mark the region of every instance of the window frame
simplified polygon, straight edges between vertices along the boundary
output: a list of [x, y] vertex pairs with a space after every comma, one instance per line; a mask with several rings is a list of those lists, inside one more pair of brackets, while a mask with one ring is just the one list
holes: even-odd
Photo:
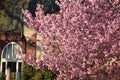
[[[3, 59], [12, 61], [21, 60], [21, 56], [15, 53], [15, 51], [13, 51], [15, 48], [14, 47], [14, 46], [18, 47], [15, 49], [18, 49], [19, 49], [22, 54], [22, 50], [21, 46], [14, 42], [9, 42], [11, 43], [6, 44], [2, 50], [1, 59], [3, 60], [5, 60]], [[10, 44], [12, 46], [13, 47], [9, 49], [13, 50], [11, 51], [8, 57], [8, 49]], [[9, 56], [10, 56], [10, 57], [9, 58]]]

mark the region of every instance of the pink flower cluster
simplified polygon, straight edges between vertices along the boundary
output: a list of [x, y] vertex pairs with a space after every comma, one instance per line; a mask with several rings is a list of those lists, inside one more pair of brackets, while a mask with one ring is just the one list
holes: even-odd
[[48, 14], [45, 16], [41, 6], [39, 3], [37, 6], [36, 13], [36, 17], [33, 18], [28, 10], [23, 10], [24, 18], [25, 23], [31, 28], [32, 28], [37, 32], [41, 34], [41, 47], [42, 51], [48, 56], [44, 56], [44, 60], [39, 62], [34, 65], [35, 60], [31, 60], [31, 59], [27, 60], [25, 59], [26, 57], [23, 58], [28, 64], [36, 66], [38, 68], [42, 68], [43, 70], [43, 66], [47, 66], [47, 68], [55, 72], [58, 77], [57, 78], [58, 80], [62, 79], [67, 80], [98, 80], [120, 80], [120, 49], [120, 1], [118, 0], [60, 0], [61, 3], [57, 2], [56, 2], [60, 7], [60, 12], [58, 13], [52, 14]]

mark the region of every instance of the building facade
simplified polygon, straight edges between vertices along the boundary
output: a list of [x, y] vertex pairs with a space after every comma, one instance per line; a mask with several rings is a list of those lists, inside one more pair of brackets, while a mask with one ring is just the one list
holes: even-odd
[[[3, 32], [5, 33], [0, 33], [0, 55], [1, 53], [0, 60], [0, 72], [1, 74], [5, 74], [6, 78], [6, 80], [20, 80], [20, 79], [22, 68], [24, 64], [24, 63], [21, 58], [21, 56], [17, 54], [17, 50], [18, 50], [23, 54], [28, 54], [26, 55], [32, 54], [36, 54], [36, 34], [34, 33], [29, 34], [29, 36], [25, 36], [25, 34], [10, 32]], [[35, 39], [31, 39], [30, 37], [31, 36]]]
[[[23, 54], [27, 54], [27, 55], [31, 54], [35, 54], [37, 57], [37, 59], [39, 59], [43, 56], [41, 56], [40, 42], [39, 41], [40, 37], [36, 32], [35, 34], [34, 30], [27, 28], [29, 27], [24, 26], [23, 19], [23, 17], [21, 11], [22, 8], [26, 9], [26, 8], [30, 10], [30, 11], [33, 10], [33, 6], [36, 6], [36, 2], [39, 0], [13, 0], [15, 1], [9, 0], [7, 3], [3, 2], [0, 6], [2, 5], [2, 10], [0, 7], [0, 75], [5, 74], [6, 78], [6, 80], [20, 80], [21, 73], [23, 65], [24, 65], [24, 61], [22, 61], [21, 56], [20, 57], [17, 53], [17, 49], [18, 50]], [[1, 0], [3, 1], [5, 0]], [[34, 11], [33, 12], [34, 14]]]

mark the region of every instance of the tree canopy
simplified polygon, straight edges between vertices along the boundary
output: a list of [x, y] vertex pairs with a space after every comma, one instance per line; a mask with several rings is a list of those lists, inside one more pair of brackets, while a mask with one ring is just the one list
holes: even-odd
[[29, 10], [23, 10], [24, 17], [24, 21], [29, 27], [34, 29], [37, 33], [41, 34], [41, 50], [45, 53], [44, 60], [39, 60], [41, 61], [37, 62], [36, 63], [35, 56], [29, 55], [31, 56], [26, 56], [25, 54], [21, 54], [24, 61], [26, 61], [28, 64], [38, 68], [43, 69], [47, 68], [51, 70], [55, 73], [56, 73], [57, 77], [58, 80], [110, 80], [108, 79], [115, 80], [120, 80], [120, 72], [119, 74], [120, 66], [120, 0], [60, 0], [60, 4], [57, 0], [56, 4], [60, 6], [60, 10], [58, 14], [47, 14], [45, 15], [43, 10], [43, 6], [39, 4], [37, 4], [36, 11], [35, 10], [36, 17], [33, 17]]
[[24, 6], [24, 2], [25, 3], [28, 1], [26, 0], [13, 0], [15, 1], [11, 0], [1, 0], [0, 5], [0, 9], [1, 7], [0, 12], [0, 32], [13, 31], [17, 31], [21, 30], [22, 26], [23, 26], [22, 15], [21, 10]]
[[21, 9], [24, 8], [22, 9], [27, 9], [31, 12], [32, 16], [36, 17], [35, 16], [36, 4], [38, 3], [43, 5], [44, 7], [43, 6], [44, 13], [45, 15], [49, 13], [51, 14], [56, 12], [60, 10], [59, 6], [56, 4], [55, 5], [55, 0], [13, 0], [15, 1], [9, 0], [0, 0], [0, 32], [12, 31], [21, 30], [21, 29], [23, 25], [22, 16]]

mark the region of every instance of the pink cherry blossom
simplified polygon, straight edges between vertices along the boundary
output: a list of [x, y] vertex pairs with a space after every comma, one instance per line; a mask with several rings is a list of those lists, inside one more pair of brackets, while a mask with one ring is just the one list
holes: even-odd
[[39, 3], [37, 6], [36, 13], [36, 17], [32, 17], [28, 10], [23, 10], [24, 18], [25, 23], [31, 28], [33, 28], [36, 32], [41, 34], [41, 47], [42, 51], [47, 55], [45, 57], [44, 55], [44, 60], [37, 62], [35, 56], [33, 55], [27, 57], [23, 57], [23, 60], [37, 68], [42, 69], [48, 68], [49, 69], [56, 73], [57, 77], [56, 79], [60, 80], [114, 80], [120, 80], [120, 67], [118, 62], [120, 62], [120, 5], [118, 1], [119, 0], [60, 0], [61, 3], [57, 2], [56, 2], [60, 7], [60, 12], [55, 14], [47, 14], [46, 17], [43, 13], [42, 7]]

